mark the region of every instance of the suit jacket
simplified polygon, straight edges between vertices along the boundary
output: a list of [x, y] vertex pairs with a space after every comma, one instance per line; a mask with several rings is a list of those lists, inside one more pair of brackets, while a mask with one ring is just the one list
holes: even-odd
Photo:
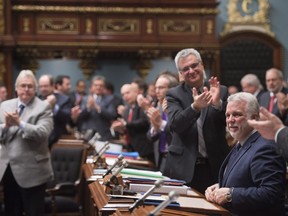
[[285, 178], [286, 170], [285, 160], [277, 153], [275, 142], [266, 140], [260, 136], [259, 132], [254, 132], [243, 145], [239, 151], [234, 162], [226, 170], [226, 166], [230, 157], [236, 149], [234, 147], [223, 163], [219, 173], [219, 183], [220, 187], [234, 187], [232, 195], [232, 203], [229, 203], [225, 206], [228, 210], [237, 215], [241, 215], [245, 216], [252, 215], [254, 216], [259, 215], [263, 216], [266, 215], [284, 215]]
[[51, 148], [54, 143], [58, 141], [58, 140], [63, 134], [67, 134], [67, 131], [66, 126], [71, 123], [71, 110], [73, 106], [73, 105], [69, 97], [69, 96], [62, 94], [54, 93], [54, 94], [56, 98], [56, 103], [54, 107], [53, 114], [53, 119], [54, 125], [53, 130], [50, 135], [49, 138], [49, 147]]
[[[288, 123], [288, 114], [287, 110], [282, 116], [280, 113], [278, 107], [277, 102], [275, 102], [273, 108], [272, 113], [279, 117], [282, 121], [283, 123], [287, 125]], [[268, 90], [261, 95], [259, 100], [259, 104], [267, 109], [269, 109], [270, 97], [270, 93]], [[288, 94], [288, 89], [286, 88], [284, 88], [280, 91], [286, 95]]]
[[98, 132], [101, 136], [101, 140], [110, 140], [113, 138], [111, 133], [110, 130], [112, 120], [116, 119], [117, 114], [116, 109], [112, 101], [113, 97], [109, 95], [105, 95], [101, 96], [101, 102], [100, 100], [99, 105], [101, 108], [101, 112], [99, 113], [94, 109], [89, 110], [88, 111], [86, 107], [89, 95], [85, 96], [81, 105], [81, 109], [82, 111], [79, 117], [79, 121], [81, 121], [82, 132], [83, 131], [87, 131], [85, 130], [91, 129]]
[[279, 153], [285, 158], [286, 162], [288, 162], [288, 127], [283, 128], [281, 131], [280, 130], [277, 136], [277, 140], [276, 138], [278, 149], [279, 149]]
[[[168, 155], [164, 175], [177, 179], [183, 180], [190, 183], [194, 175], [194, 169], [198, 152], [198, 143], [197, 120], [201, 113], [190, 108], [193, 101], [192, 92], [189, 86], [182, 82], [180, 85], [168, 90], [166, 96], [168, 103], [168, 118], [170, 122], [170, 130], [172, 134], [172, 140], [170, 145], [168, 148]], [[228, 93], [227, 87], [221, 86], [220, 92], [221, 92], [220, 96], [222, 100], [222, 110], [215, 109], [214, 107], [210, 106], [205, 110], [205, 117], [203, 121], [203, 133], [207, 151], [209, 163], [216, 183], [219, 169], [229, 150], [225, 136], [226, 132], [225, 110], [226, 108]], [[208, 83], [204, 84], [209, 88]]]
[[[157, 133], [151, 133], [151, 127], [148, 131], [147, 135], [149, 142], [150, 140], [153, 144], [153, 147], [155, 162], [156, 167], [159, 169], [159, 168], [163, 169], [165, 165], [165, 164], [162, 163], [166, 163], [166, 160], [161, 162], [161, 164], [159, 164], [160, 158], [161, 157], [160, 152], [160, 135], [161, 131], [155, 132]], [[168, 146], [170, 145], [172, 137], [171, 136], [169, 122], [168, 120], [163, 132], [165, 133], [166, 142]], [[165, 170], [159, 170], [162, 172]]]
[[0, 124], [0, 141], [1, 145], [0, 154], [0, 178], [1, 180], [9, 163], [12, 171], [12, 172], [17, 182], [21, 187], [26, 188], [37, 186], [52, 180], [53, 174], [48, 146], [48, 137], [53, 127], [52, 113], [50, 105], [45, 101], [40, 100], [40, 99], [36, 97], [26, 106], [21, 118], [22, 121], [26, 122], [25, 128], [21, 129], [15, 126], [11, 127], [7, 131], [3, 129], [5, 122], [5, 118], [2, 111], [10, 112], [16, 109], [18, 99], [12, 99], [1, 103]]
[[149, 121], [143, 110], [136, 104], [134, 108], [133, 109], [132, 121], [131, 122], [127, 122], [129, 111], [130, 107], [126, 107], [123, 117], [126, 121], [127, 123], [126, 126], [129, 135], [130, 141], [130, 145], [132, 146], [133, 150], [138, 152], [140, 156], [154, 161], [153, 158], [153, 149], [151, 145], [151, 143], [148, 139], [146, 135], [150, 125]]

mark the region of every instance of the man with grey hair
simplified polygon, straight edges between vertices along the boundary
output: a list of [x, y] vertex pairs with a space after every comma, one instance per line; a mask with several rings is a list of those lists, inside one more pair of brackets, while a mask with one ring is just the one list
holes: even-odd
[[243, 76], [240, 82], [242, 89], [243, 92], [247, 92], [252, 94], [257, 97], [258, 102], [261, 96], [264, 92], [263, 87], [258, 77], [254, 74], [245, 74], [247, 75]]
[[197, 50], [191, 48], [182, 50], [176, 55], [175, 60], [176, 66], [184, 81], [179, 85], [168, 90], [166, 97], [168, 104], [167, 109], [170, 128], [172, 135], [172, 139], [168, 151], [167, 160], [163, 175], [186, 181], [186, 184], [203, 193], [207, 186], [216, 182], [220, 166], [229, 151], [225, 136], [226, 132], [225, 126], [225, 110], [228, 93], [227, 87], [220, 85], [216, 77], [212, 77], [209, 81], [205, 81], [205, 72], [203, 63], [200, 55]]
[[90, 91], [91, 89], [91, 94], [84, 97], [84, 98], [81, 104], [81, 108], [82, 112], [79, 116], [78, 121], [81, 121], [82, 123], [81, 129], [83, 132], [89, 130], [89, 129], [99, 133], [101, 137], [101, 140], [107, 141], [113, 139], [112, 135], [110, 131], [111, 122], [117, 117], [116, 107], [114, 106], [113, 99], [113, 95], [104, 95], [105, 82], [105, 78], [102, 76], [95, 76], [92, 81]]
[[46, 101], [40, 100], [36, 95], [37, 82], [32, 71], [28, 70], [22, 70], [17, 77], [15, 87], [18, 97], [13, 99], [2, 102], [0, 108], [0, 180], [2, 180], [4, 188], [4, 199], [6, 215], [19, 215], [39, 216], [44, 215], [44, 203], [46, 183], [53, 179], [53, 174], [48, 146], [48, 138], [53, 128], [52, 112], [50, 104]]
[[269, 91], [264, 92], [261, 96], [259, 100], [259, 104], [264, 107], [270, 112], [274, 114], [280, 118], [284, 124], [288, 125], [287, 99], [288, 89], [284, 87], [283, 82], [284, 81], [282, 72], [279, 70], [275, 68], [270, 68], [272, 69], [267, 70], [265, 75], [267, 90]]
[[234, 215], [242, 216], [255, 215], [267, 216], [274, 215], [285, 215], [284, 203], [285, 193], [285, 184], [286, 165], [284, 159], [278, 153], [274, 141], [265, 139], [251, 126], [248, 123], [249, 120], [259, 120], [259, 105], [255, 96], [249, 93], [241, 92], [233, 95], [229, 96], [226, 111], [226, 121], [227, 127], [232, 137], [239, 141], [230, 152], [221, 166], [219, 174], [219, 183], [213, 185], [207, 188], [205, 195], [207, 200], [224, 206], [227, 209]]

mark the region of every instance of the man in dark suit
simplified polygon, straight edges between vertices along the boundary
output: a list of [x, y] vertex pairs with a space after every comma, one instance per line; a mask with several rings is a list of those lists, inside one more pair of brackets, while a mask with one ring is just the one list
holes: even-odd
[[112, 139], [112, 135], [110, 130], [111, 122], [115, 119], [117, 115], [116, 108], [113, 102], [113, 97], [110, 95], [104, 95], [105, 79], [103, 76], [95, 76], [92, 81], [91, 86], [91, 94], [86, 96], [81, 104], [81, 109], [82, 111], [78, 119], [81, 123], [82, 131], [84, 132], [90, 129], [95, 131], [99, 133], [102, 141], [110, 140]]
[[242, 89], [243, 92], [247, 92], [253, 94], [257, 99], [259, 101], [261, 96], [265, 91], [264, 92], [263, 87], [258, 77], [254, 74], [245, 74], [247, 75], [243, 76], [240, 82]]
[[165, 99], [168, 89], [177, 86], [179, 82], [177, 76], [170, 72], [166, 71], [158, 76], [155, 81], [155, 88], [157, 103], [157, 107], [151, 106], [147, 109], [147, 115], [150, 121], [151, 128], [149, 130], [147, 134], [148, 138], [153, 142], [155, 160], [155, 164], [158, 169], [163, 173], [166, 162], [167, 152], [168, 146], [171, 141], [171, 134], [169, 128], [168, 119], [166, 111], [167, 107], [167, 100]]
[[288, 91], [288, 90], [283, 84], [284, 79], [281, 71], [275, 68], [270, 68], [272, 69], [267, 70], [265, 75], [267, 90], [269, 91], [264, 92], [261, 96], [259, 100], [259, 104], [264, 107], [270, 112], [274, 114], [280, 118], [286, 126], [288, 123], [288, 113], [286, 108], [284, 105]]
[[44, 215], [44, 203], [46, 183], [53, 179], [53, 174], [48, 146], [48, 137], [53, 127], [52, 113], [51, 106], [45, 101], [40, 100], [36, 95], [36, 90], [37, 82], [32, 71], [28, 70], [23, 70], [18, 75], [15, 86], [18, 98], [5, 101], [1, 103], [0, 111], [0, 180], [2, 181], [4, 188], [5, 215], [10, 216], [20, 216], [24, 215], [35, 216], [39, 216]]
[[269, 112], [268, 111], [268, 110], [263, 107], [260, 108], [261, 120], [248, 120], [249, 125], [253, 127], [265, 138], [271, 140], [275, 140], [276, 143], [279, 150], [279, 152], [285, 159], [287, 163], [288, 161], [288, 127], [286, 127], [280, 119], [275, 115]]
[[123, 118], [119, 118], [112, 123], [112, 128], [117, 132], [122, 133], [126, 133], [126, 142], [128, 150], [133, 151], [137, 151], [141, 157], [149, 160], [154, 162], [153, 148], [151, 147], [151, 143], [147, 138], [147, 132], [149, 128], [149, 121], [143, 110], [138, 106], [136, 99], [138, 94], [138, 90], [137, 86], [130, 84], [124, 84], [121, 88], [121, 94], [124, 101], [127, 104], [124, 109]]
[[205, 74], [204, 67], [199, 52], [192, 48], [182, 50], [176, 55], [175, 60], [176, 66], [184, 81], [176, 87], [168, 90], [166, 98], [168, 102], [168, 118], [170, 122], [170, 130], [172, 134], [172, 140], [168, 150], [167, 160], [164, 175], [174, 178], [186, 181], [187, 185], [202, 192], [211, 184], [216, 182], [220, 166], [229, 151], [225, 136], [226, 132], [225, 126], [225, 108], [228, 95], [227, 87], [221, 86], [216, 78], [212, 77], [209, 82], [205, 82]]
[[49, 137], [49, 148], [51, 149], [53, 144], [56, 143], [59, 138], [63, 135], [68, 134], [67, 129], [67, 125], [72, 122], [71, 117], [72, 102], [69, 97], [65, 93], [66, 91], [62, 92], [62, 87], [64, 80], [69, 79], [67, 77], [59, 76], [55, 79], [55, 89], [54, 86], [54, 82], [53, 78], [49, 75], [42, 75], [39, 79], [39, 98], [43, 100], [47, 100], [51, 104], [53, 112], [53, 118], [54, 126], [52, 131]]
[[80, 79], [80, 80], [77, 81], [76, 84], [75, 90], [70, 93], [69, 96], [74, 107], [75, 106], [80, 106], [84, 97], [86, 94], [86, 85], [85, 81]]
[[226, 111], [226, 121], [228, 130], [231, 134], [238, 142], [231, 151], [224, 161], [220, 169], [219, 176], [219, 184], [215, 184], [206, 189], [205, 195], [207, 200], [222, 205], [230, 211], [233, 215], [244, 216], [257, 216], [285, 215], [284, 210], [285, 186], [286, 165], [284, 160], [278, 153], [274, 142], [265, 139], [255, 130], [248, 124], [248, 120], [259, 120], [259, 105], [256, 97], [248, 93], [242, 92], [229, 96]]

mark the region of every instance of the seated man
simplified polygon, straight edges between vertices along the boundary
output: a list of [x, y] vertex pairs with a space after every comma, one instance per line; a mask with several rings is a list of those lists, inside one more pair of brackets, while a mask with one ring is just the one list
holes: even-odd
[[224, 161], [219, 172], [219, 183], [208, 187], [205, 194], [207, 200], [222, 205], [229, 210], [232, 214], [245, 216], [252, 215], [284, 215], [285, 174], [286, 170], [285, 161], [278, 153], [274, 142], [265, 139], [255, 130], [248, 124], [248, 120], [255, 119], [259, 119], [259, 105], [255, 96], [249, 93], [242, 92], [229, 96], [226, 112], [226, 121], [228, 129], [231, 134], [238, 142], [231, 151]]

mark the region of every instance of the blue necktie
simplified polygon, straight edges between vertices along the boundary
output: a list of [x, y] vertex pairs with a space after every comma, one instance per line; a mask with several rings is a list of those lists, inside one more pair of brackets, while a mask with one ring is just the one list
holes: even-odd
[[241, 144], [239, 143], [238, 142], [233, 150], [233, 152], [232, 152], [228, 162], [225, 169], [224, 175], [225, 175], [227, 171], [231, 169], [232, 164], [234, 164], [234, 163], [238, 157], [241, 147]]
[[20, 104], [19, 107], [19, 113], [18, 111], [19, 116], [21, 116], [24, 110], [25, 106], [26, 105]]

